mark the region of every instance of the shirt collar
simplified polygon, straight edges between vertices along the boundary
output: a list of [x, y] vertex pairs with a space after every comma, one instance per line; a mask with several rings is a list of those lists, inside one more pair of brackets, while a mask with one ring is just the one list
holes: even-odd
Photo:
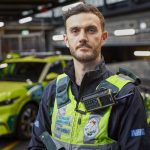
[[[87, 72], [85, 75], [86, 76], [90, 78], [94, 79], [98, 78], [107, 71], [107, 69], [105, 63], [103, 55], [101, 59], [101, 60], [96, 66], [95, 70]], [[64, 70], [64, 71], [70, 78], [74, 83], [75, 80], [75, 73], [73, 61], [71, 61]]]

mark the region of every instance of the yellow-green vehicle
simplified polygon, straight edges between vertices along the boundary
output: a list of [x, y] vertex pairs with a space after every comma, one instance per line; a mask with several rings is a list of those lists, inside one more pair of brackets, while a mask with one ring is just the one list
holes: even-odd
[[143, 89], [142, 95], [144, 99], [145, 105], [147, 116], [147, 121], [149, 125], [150, 123], [150, 89], [148, 93], [147, 89], [145, 92]]
[[30, 138], [31, 134], [32, 125], [35, 119], [38, 109], [38, 105], [41, 99], [42, 93], [44, 88], [50, 80], [54, 79], [58, 74], [62, 73], [64, 67], [69, 60], [71, 60], [71, 57], [67, 55], [56, 55], [52, 54], [46, 55], [40, 54], [36, 54], [36, 56], [32, 55], [23, 57], [7, 59], [0, 63], [0, 136], [15, 133], [19, 137], [23, 139]]

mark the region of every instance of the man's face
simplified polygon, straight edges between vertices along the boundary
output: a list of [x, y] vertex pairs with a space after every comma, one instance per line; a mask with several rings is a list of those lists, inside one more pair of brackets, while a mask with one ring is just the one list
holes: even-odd
[[70, 17], [66, 20], [66, 35], [64, 35], [64, 39], [67, 46], [68, 47], [70, 48], [70, 51], [73, 57], [79, 61], [81, 62], [85, 62], [92, 61], [96, 59], [100, 56], [101, 49], [103, 42], [107, 37], [107, 32], [103, 32], [101, 26], [100, 19], [95, 14], [89, 13], [79, 13], [81, 14], [74, 15]]

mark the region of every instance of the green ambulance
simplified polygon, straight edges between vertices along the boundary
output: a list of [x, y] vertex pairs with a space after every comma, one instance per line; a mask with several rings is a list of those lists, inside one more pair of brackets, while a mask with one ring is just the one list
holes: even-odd
[[49, 54], [39, 53], [39, 54], [20, 57], [11, 58], [7, 59], [0, 63], [0, 136], [11, 134], [15, 134], [22, 139], [27, 139], [31, 137], [31, 133], [32, 127], [34, 121], [38, 110], [38, 106], [41, 99], [44, 88], [48, 83], [50, 81], [57, 77], [57, 75], [62, 73], [63, 69], [68, 61], [72, 59], [70, 55], [65, 55]]

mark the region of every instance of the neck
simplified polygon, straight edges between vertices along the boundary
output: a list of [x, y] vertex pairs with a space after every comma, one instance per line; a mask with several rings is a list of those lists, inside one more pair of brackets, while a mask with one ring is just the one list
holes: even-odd
[[99, 62], [100, 62], [101, 58], [99, 56], [96, 60], [88, 62], [79, 62], [78, 60], [74, 59], [74, 64], [75, 72], [75, 76], [76, 84], [80, 86], [83, 78], [85, 74], [86, 73], [90, 71], [96, 70], [95, 69], [96, 67]]

